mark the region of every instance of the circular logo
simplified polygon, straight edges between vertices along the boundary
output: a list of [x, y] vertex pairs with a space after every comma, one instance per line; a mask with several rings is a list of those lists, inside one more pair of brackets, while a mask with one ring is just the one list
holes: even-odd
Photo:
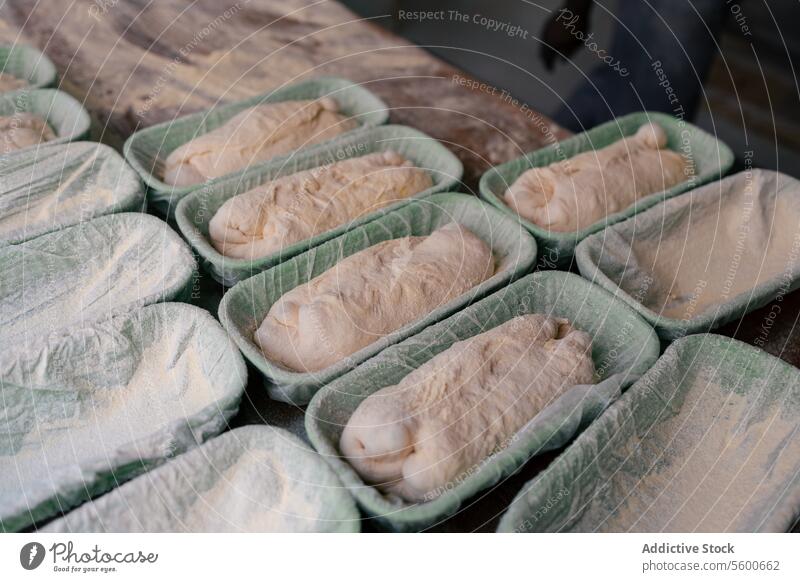
[[20, 562], [23, 568], [27, 570], [33, 570], [40, 566], [44, 559], [45, 555], [45, 549], [43, 545], [37, 542], [29, 542], [23, 546], [20, 552]]

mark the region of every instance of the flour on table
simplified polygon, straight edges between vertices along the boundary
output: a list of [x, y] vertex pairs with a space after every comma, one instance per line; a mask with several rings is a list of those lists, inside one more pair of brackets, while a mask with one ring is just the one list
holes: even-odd
[[209, 236], [214, 247], [224, 255], [235, 258], [255, 259], [274, 253], [292, 244], [348, 223], [368, 213], [373, 212], [397, 201], [414, 195], [432, 186], [432, 180], [427, 173], [393, 151], [385, 151], [355, 158], [281, 177], [230, 199], [221, 206], [209, 223]]

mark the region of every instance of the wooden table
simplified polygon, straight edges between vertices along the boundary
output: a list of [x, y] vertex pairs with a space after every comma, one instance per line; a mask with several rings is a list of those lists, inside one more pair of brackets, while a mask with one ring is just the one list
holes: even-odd
[[97, 121], [99, 139], [116, 146], [136, 129], [228, 101], [234, 101], [303, 79], [324, 75], [342, 76], [363, 83], [392, 107], [391, 122], [417, 127], [448, 145], [464, 161], [467, 187], [474, 188], [481, 173], [490, 166], [517, 156], [568, 134], [540, 115], [502, 97], [498, 88], [470, 88], [459, 83], [473, 80], [432, 55], [330, 0], [199, 0], [195, 2], [136, 0], [81, 0], [65, 2], [38, 2], [34, 0], [15, 0], [0, 7], [0, 42], [24, 41], [43, 49], [56, 64], [65, 90], [84, 102]]
[[[416, 127], [444, 142], [465, 164], [464, 189], [475, 191], [478, 176], [487, 168], [569, 135], [543, 116], [492, 87], [479, 84], [460, 71], [372, 23], [359, 18], [338, 3], [328, 0], [199, 0], [195, 2], [136, 0], [80, 0], [65, 2], [14, 0], [0, 6], [0, 42], [25, 42], [43, 49], [57, 65], [63, 89], [82, 100], [93, 115], [95, 138], [118, 147], [137, 127], [144, 127], [223, 102], [241, 99], [298, 80], [323, 75], [343, 76], [362, 83], [383, 98], [391, 108], [391, 122]], [[723, 329], [723, 333], [755, 344], [795, 365], [800, 364], [800, 338], [795, 330], [800, 307], [800, 294], [796, 293]], [[553, 458], [553, 453], [533, 460], [516, 476], [472, 501], [459, 515], [436, 528], [442, 530], [490, 530], [517, 490]], [[251, 369], [251, 381], [235, 425], [267, 421], [302, 433], [302, 411], [267, 399], [258, 375]]]

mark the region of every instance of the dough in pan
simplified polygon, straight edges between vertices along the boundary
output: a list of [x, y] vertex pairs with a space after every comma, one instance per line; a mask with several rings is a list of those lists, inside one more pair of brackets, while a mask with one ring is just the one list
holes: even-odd
[[46, 120], [39, 116], [29, 113], [20, 112], [10, 116], [0, 116], [0, 154], [7, 153], [55, 139], [57, 136], [48, 124]]
[[367, 397], [351, 416], [340, 438], [340, 449], [363, 479], [410, 502], [427, 502], [456, 485], [474, 471], [484, 459], [506, 447], [527, 422], [572, 386], [595, 383], [595, 371], [591, 355], [591, 339], [587, 333], [577, 330], [566, 320], [538, 314], [529, 314], [516, 317], [484, 333], [456, 343], [412, 372], [395, 385], [386, 387]]
[[240, 112], [221, 126], [182, 145], [169, 154], [165, 163], [164, 181], [171, 185], [183, 187], [198, 184], [245, 168], [271, 158], [287, 154], [297, 149], [328, 140], [357, 127], [357, 122], [340, 114], [338, 105], [331, 97], [315, 100], [288, 101], [262, 104]]
[[504, 201], [520, 215], [533, 223], [552, 231], [569, 232], [580, 230], [630, 206], [641, 197], [668, 189], [688, 179], [692, 175], [690, 162], [682, 155], [666, 148], [667, 137], [663, 129], [655, 123], [644, 124], [633, 136], [620, 140], [599, 150], [583, 152], [565, 160], [524, 172], [504, 193]]
[[397, 201], [414, 195], [432, 186], [432, 180], [428, 174], [392, 150], [349, 159], [282, 177], [231, 198], [220, 207], [209, 223], [209, 235], [213, 246], [221, 253], [232, 258], [255, 259], [277, 252], [287, 246], [330, 230]]
[[26, 79], [19, 78], [4, 72], [0, 72], [0, 93], [12, 91], [27, 87], [29, 84]]
[[318, 371], [332, 365], [386, 335], [414, 321], [463, 294], [493, 275], [495, 266], [491, 248], [468, 229], [456, 223], [449, 223], [427, 236], [412, 236], [381, 242], [343, 259], [322, 274], [284, 294], [271, 308], [255, 334], [255, 340], [267, 358], [293, 371]]

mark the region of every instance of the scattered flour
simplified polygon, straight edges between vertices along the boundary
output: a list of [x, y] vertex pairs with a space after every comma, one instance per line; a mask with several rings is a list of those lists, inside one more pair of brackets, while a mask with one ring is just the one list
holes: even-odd
[[41, 516], [40, 504], [48, 504], [50, 513], [55, 510], [53, 499], [57, 494], [67, 507], [99, 484], [107, 488], [111, 479], [106, 472], [118, 469], [120, 479], [136, 465], [165, 458], [193, 446], [203, 433], [221, 425], [239, 400], [231, 395], [244, 384], [244, 370], [239, 356], [218, 324], [206, 312], [181, 304], [158, 304], [112, 319], [36, 338], [0, 355], [0, 382], [4, 394], [0, 422], [0, 519], [26, 519], [31, 507]]
[[735, 175], [669, 201], [663, 207], [639, 216], [636, 227], [626, 228], [619, 238], [613, 233], [607, 234], [605, 251], [620, 265], [629, 262], [623, 272], [606, 267], [601, 268], [614, 279], [622, 278], [621, 287], [653, 311], [674, 319], [688, 320], [752, 290], [762, 284], [785, 274], [792, 280], [798, 273], [800, 254], [800, 183], [786, 176], [763, 170], [753, 170]]
[[[64, 145], [63, 155], [37, 155], [34, 162], [35, 170], [25, 164], [16, 175], [5, 176], [0, 197], [0, 240], [21, 241], [56, 229], [60, 226], [74, 224], [89, 219], [99, 211], [113, 204], [118, 194], [115, 186], [120, 177], [125, 174], [116, 163], [104, 156], [102, 148], [80, 144]], [[132, 188], [125, 185], [124, 195]]]
[[759, 407], [767, 381], [759, 381], [746, 386], [751, 395], [748, 399], [734, 391], [732, 386], [721, 386], [715, 382], [714, 370], [694, 375], [678, 413], [660, 422], [641, 436], [630, 435], [623, 448], [615, 450], [614, 457], [627, 459], [603, 487], [609, 489], [601, 495], [604, 501], [594, 500], [573, 529], [580, 530], [658, 532], [719, 532], [752, 531], [764, 520], [799, 470], [796, 460], [800, 454], [800, 426], [795, 417], [777, 406]]
[[353, 531], [357, 529], [358, 514], [352, 499], [325, 461], [297, 438], [280, 429], [260, 425], [242, 427], [226, 433], [121, 486], [107, 495], [83, 506], [48, 526], [44, 531], [167, 532], [298, 532]]

